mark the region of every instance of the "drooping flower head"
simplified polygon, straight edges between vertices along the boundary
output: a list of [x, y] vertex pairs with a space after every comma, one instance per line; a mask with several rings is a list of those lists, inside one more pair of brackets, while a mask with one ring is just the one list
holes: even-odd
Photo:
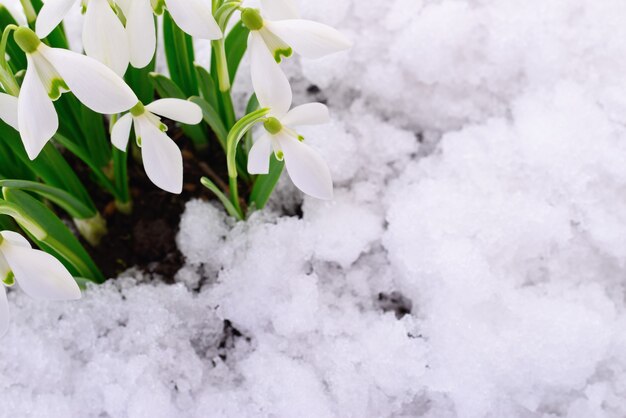
[[70, 9], [80, 3], [85, 14], [82, 36], [83, 45], [86, 55], [96, 59], [106, 65], [122, 77], [126, 71], [130, 60], [127, 35], [124, 27], [107, 0], [47, 0], [40, 11], [36, 23], [36, 33], [42, 39], [48, 36], [61, 22], [65, 16], [69, 13]]
[[154, 21], [154, 14], [161, 14], [165, 6], [172, 18], [183, 31], [196, 38], [212, 40], [222, 38], [222, 33], [212, 14], [211, 0], [116, 0], [126, 17], [126, 27], [129, 43], [131, 64], [137, 68], [143, 68], [151, 62], [156, 50], [156, 31]]
[[[67, 15], [72, 7], [80, 3], [85, 15], [82, 38], [86, 54], [101, 61], [120, 75], [124, 74], [130, 62], [134, 68], [144, 68], [151, 62], [155, 54], [157, 41], [154, 14], [160, 15], [166, 7], [173, 19], [182, 30], [197, 38], [204, 39], [219, 39], [223, 35], [213, 16], [210, 1], [202, 0], [47, 0], [39, 13], [36, 24], [37, 35], [41, 38], [46, 37]], [[114, 8], [123, 11], [125, 26], [116, 14]]]
[[333, 199], [333, 186], [330, 171], [318, 153], [306, 144], [304, 139], [296, 130], [297, 126], [322, 124], [329, 122], [329, 113], [327, 107], [320, 103], [309, 103], [290, 109], [292, 102], [292, 90], [286, 77], [281, 71], [263, 70], [275, 65], [272, 57], [267, 50], [257, 48], [251, 51], [251, 59], [258, 64], [252, 68], [252, 80], [256, 96], [261, 107], [271, 109], [264, 124], [265, 133], [256, 139], [248, 157], [248, 171], [252, 174], [267, 174], [269, 170], [269, 161], [272, 151], [278, 160], [284, 160], [287, 171], [294, 184], [305, 193], [320, 199]]
[[351, 42], [342, 34], [332, 27], [313, 21], [301, 19], [293, 2], [289, 0], [261, 0], [262, 9], [244, 8], [241, 15], [242, 22], [250, 31], [249, 47], [254, 48], [266, 48], [274, 58], [277, 63], [281, 62], [282, 58], [291, 56], [294, 51], [303, 57], [315, 59], [347, 49], [351, 46]]
[[[137, 103], [138, 99], [131, 89], [120, 77], [107, 67], [94, 59], [68, 50], [49, 47], [41, 42], [35, 33], [27, 28], [21, 27], [16, 30], [14, 37], [20, 48], [27, 54], [27, 68], [17, 101], [4, 97], [4, 103], [17, 105], [17, 127], [29, 157], [34, 160], [59, 127], [58, 116], [52, 102], [59, 98], [63, 92], [70, 91], [86, 106], [97, 113], [108, 114], [120, 113], [129, 109]], [[0, 105], [0, 117], [15, 128], [14, 113], [7, 110], [3, 111]]]
[[55, 258], [49, 254], [32, 248], [27, 240], [19, 234], [11, 231], [1, 231], [0, 236], [0, 337], [7, 331], [9, 323], [9, 309], [6, 292], [6, 287], [12, 287], [16, 282], [26, 294], [35, 299], [58, 301], [80, 299], [81, 293], [77, 284], [65, 267]]
[[182, 192], [183, 182], [183, 162], [181, 152], [173, 140], [169, 138], [165, 132], [166, 128], [157, 115], [186, 124], [198, 124], [202, 119], [202, 112], [199, 106], [189, 101], [169, 98], [157, 100], [146, 106], [139, 102], [125, 115], [119, 119], [112, 129], [111, 139], [114, 146], [123, 151], [127, 150], [131, 127], [134, 127], [138, 143], [141, 148], [144, 167], [147, 175], [154, 184], [166, 191], [177, 194]]

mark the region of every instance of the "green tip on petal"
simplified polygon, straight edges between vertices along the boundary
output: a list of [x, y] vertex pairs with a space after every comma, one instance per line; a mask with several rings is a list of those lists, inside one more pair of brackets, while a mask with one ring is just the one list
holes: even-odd
[[279, 151], [275, 153], [275, 155], [278, 161], [283, 161], [284, 159], [284, 155], [283, 151]]
[[151, 5], [153, 10], [155, 14], [159, 16], [163, 14], [166, 5], [164, 0], [151, 0]]
[[290, 46], [289, 48], [277, 49], [274, 52], [274, 58], [277, 63], [281, 63], [282, 62], [282, 58], [288, 58], [292, 56], [293, 54], [293, 50]]
[[279, 133], [283, 128], [281, 122], [277, 119], [273, 117], [270, 117], [266, 119], [264, 123], [264, 127], [266, 131], [273, 135], [275, 135]]
[[259, 10], [251, 8], [244, 8], [241, 13], [241, 21], [249, 30], [253, 31], [257, 31], [263, 28], [264, 22]]
[[53, 79], [49, 89], [48, 94], [51, 100], [55, 101], [59, 99], [63, 91], [69, 91], [69, 88], [65, 82], [62, 79], [56, 78]]
[[19, 47], [26, 53], [31, 53], [35, 52], [41, 43], [40, 39], [38, 37], [35, 32], [30, 29], [26, 27], [19, 27], [14, 34], [14, 38]]
[[139, 101], [137, 104], [130, 109], [130, 112], [132, 116], [137, 117], [143, 115], [145, 112], [145, 108], [143, 104]]
[[14, 286], [15, 284], [15, 277], [13, 272], [11, 271], [9, 271], [6, 278], [4, 278], [2, 282], [5, 286], [10, 287]]

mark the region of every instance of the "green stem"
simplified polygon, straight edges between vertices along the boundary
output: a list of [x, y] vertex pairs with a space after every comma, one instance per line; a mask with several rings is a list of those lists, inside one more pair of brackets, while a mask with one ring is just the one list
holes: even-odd
[[237, 178], [235, 177], [229, 177], [230, 199], [236, 210], [238, 214], [240, 219], [244, 219], [244, 214], [240, 204], [240, 201], [238, 189]]
[[30, 0], [20, 0], [20, 2], [22, 6], [29, 25], [37, 20], [37, 13]]
[[6, 50], [9, 36], [12, 31], [18, 28], [17, 26], [12, 24], [5, 27], [0, 44], [0, 80], [6, 92], [11, 95], [16, 97], [19, 96], [20, 88], [6, 60]]
[[249, 114], [240, 119], [232, 128], [229, 133], [227, 139], [227, 162], [229, 179], [230, 197], [233, 204], [243, 216], [239, 200], [238, 185], [237, 179], [238, 175], [237, 164], [237, 150], [239, 142], [244, 135], [257, 123], [265, 119], [265, 117], [271, 109], [263, 108]]

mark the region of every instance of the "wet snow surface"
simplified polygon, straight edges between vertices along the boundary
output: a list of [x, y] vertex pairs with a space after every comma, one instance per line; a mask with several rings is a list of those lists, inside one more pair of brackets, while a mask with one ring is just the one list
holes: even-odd
[[[55, 304], [32, 301], [18, 292], [10, 293], [13, 321], [10, 332], [0, 343], [0, 416], [50, 417], [568, 417], [626, 417], [626, 88], [626, 3], [622, 0], [479, 1], [361, 0], [301, 2], [305, 16], [340, 27], [357, 42], [353, 51], [314, 62], [304, 60], [289, 66], [299, 104], [315, 98], [328, 100], [335, 120], [329, 126], [306, 129], [305, 136], [327, 159], [336, 179], [336, 200], [329, 203], [302, 198], [285, 178], [268, 211], [254, 214], [248, 222], [235, 224], [216, 206], [196, 201], [188, 204], [177, 243], [188, 260], [172, 285], [131, 272], [119, 280], [89, 290], [79, 303]], [[249, 82], [245, 66], [241, 74], [242, 91]], [[313, 83], [320, 92], [301, 93]]]

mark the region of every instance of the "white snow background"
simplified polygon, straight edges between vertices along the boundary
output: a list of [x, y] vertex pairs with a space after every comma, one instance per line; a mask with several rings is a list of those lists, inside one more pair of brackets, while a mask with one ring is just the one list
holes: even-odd
[[[301, 197], [285, 177], [269, 208], [244, 223], [231, 222], [219, 206], [198, 201], [188, 203], [177, 242], [187, 261], [173, 285], [133, 272], [88, 291], [77, 303], [42, 303], [11, 292], [12, 327], [0, 344], [0, 417], [416, 417], [623, 418], [626, 414], [626, 4], [623, 0], [318, 0], [300, 2], [305, 16], [339, 27], [356, 42], [353, 50], [318, 61], [295, 60], [289, 67], [298, 103], [326, 99], [335, 118], [331, 125], [307, 129], [304, 135], [328, 160], [337, 185], [334, 203]], [[241, 69], [239, 91], [250, 91], [246, 66]], [[312, 83], [320, 88], [318, 94], [303, 93]]]

